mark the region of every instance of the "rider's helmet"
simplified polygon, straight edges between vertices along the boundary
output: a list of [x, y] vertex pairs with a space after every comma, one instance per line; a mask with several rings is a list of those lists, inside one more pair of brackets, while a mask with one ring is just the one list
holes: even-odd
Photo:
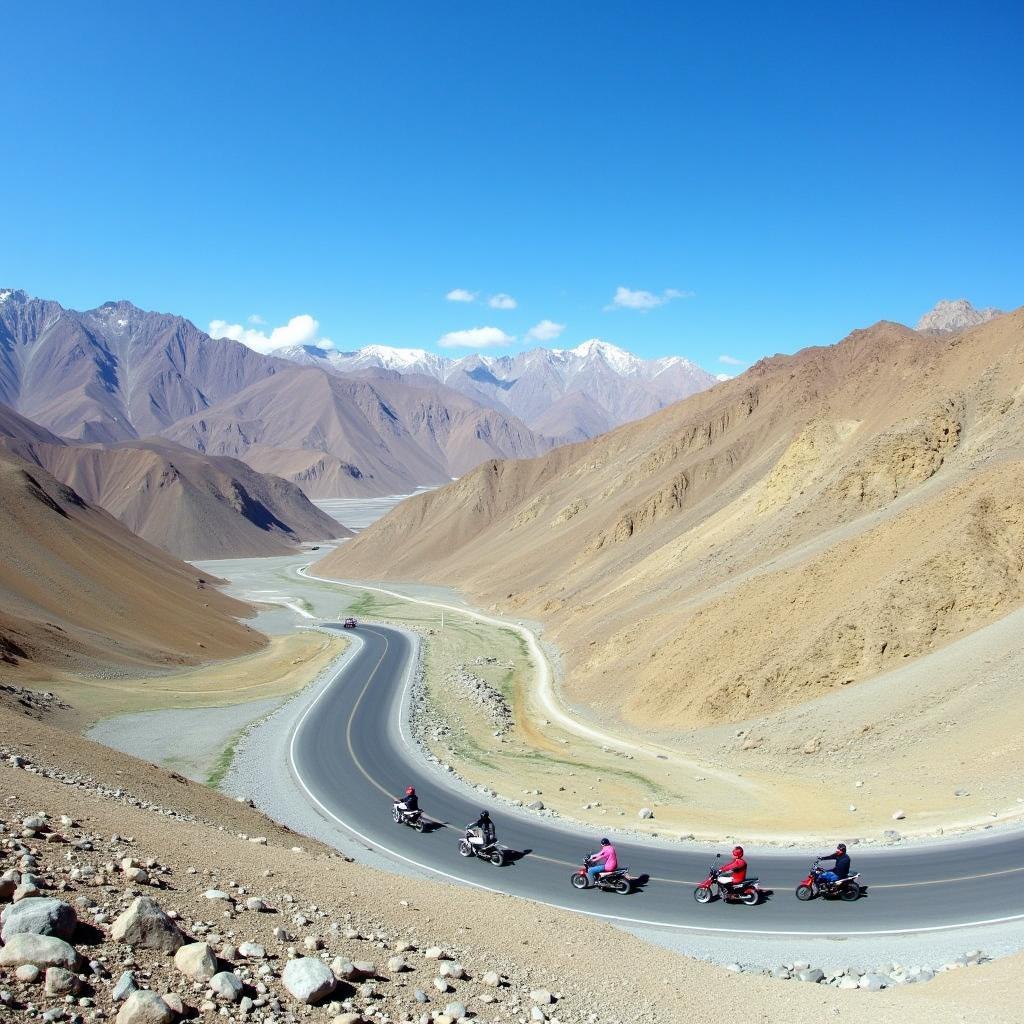
[[838, 852], [846, 853], [847, 847], [845, 843], [839, 843], [837, 848]]
[[479, 819], [485, 821], [489, 820], [489, 812], [485, 809], [480, 811]]
[[736, 858], [742, 857], [744, 853], [743, 846], [735, 846], [732, 852], [733, 857]]
[[406, 787], [405, 792], [405, 796], [415, 795], [415, 788], [411, 785]]
[[611, 845], [609, 839], [605, 837], [600, 840], [600, 845], [602, 846], [606, 846]]

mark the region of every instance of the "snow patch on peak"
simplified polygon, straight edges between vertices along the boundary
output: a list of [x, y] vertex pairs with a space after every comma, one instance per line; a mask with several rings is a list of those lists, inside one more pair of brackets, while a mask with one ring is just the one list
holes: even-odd
[[358, 350], [361, 355], [380, 360], [382, 364], [392, 369], [400, 369], [420, 364], [425, 364], [438, 361], [439, 357], [423, 349], [413, 348], [400, 348], [382, 345], [369, 345]]
[[0, 306], [7, 301], [14, 292], [10, 289], [0, 289]]

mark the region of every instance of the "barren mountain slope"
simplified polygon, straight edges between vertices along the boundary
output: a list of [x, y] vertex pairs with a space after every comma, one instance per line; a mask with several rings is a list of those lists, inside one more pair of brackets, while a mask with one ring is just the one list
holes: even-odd
[[36, 676], [57, 671], [107, 671], [115, 665], [142, 667], [189, 664], [250, 653], [264, 646], [265, 638], [237, 620], [251, 609], [210, 587], [199, 572], [135, 536], [109, 514], [84, 502], [77, 494], [40, 468], [0, 449], [0, 647], [0, 676]]
[[275, 373], [285, 363], [260, 354], [234, 341], [214, 341], [183, 317], [140, 310], [129, 302], [110, 302], [86, 312], [69, 311], [53, 301], [34, 298], [21, 291], [4, 290], [0, 304], [0, 401], [61, 435], [91, 441], [107, 442], [157, 433], [166, 426]]
[[240, 457], [261, 471], [275, 472], [299, 484], [312, 496], [361, 496], [406, 493], [421, 485], [442, 483], [498, 453], [539, 453], [551, 444], [507, 414], [485, 408], [435, 382], [417, 378], [407, 382], [396, 375], [376, 370], [369, 379], [326, 373], [318, 369], [294, 367], [277, 374], [273, 380], [258, 383], [224, 403], [174, 425], [164, 433], [172, 439], [205, 452]]
[[35, 445], [33, 451], [41, 465], [87, 500], [107, 510], [138, 535], [183, 559], [261, 556], [288, 553], [297, 543], [352, 535], [313, 505], [298, 486], [279, 477], [261, 474], [236, 458], [205, 456], [160, 438], [105, 447]]
[[746, 718], [761, 708], [795, 703], [857, 680], [1000, 616], [1023, 600], [1020, 480], [1024, 479], [1024, 312], [1019, 311], [954, 337], [937, 339], [888, 322], [854, 333], [838, 345], [765, 360], [738, 378], [612, 433], [526, 462], [491, 462], [450, 486], [412, 500], [320, 563], [324, 572], [345, 577], [428, 579], [463, 587], [479, 601], [542, 620], [566, 658], [568, 695], [601, 713], [672, 727]]
[[120, 443], [109, 446], [70, 444], [0, 404], [0, 445], [47, 470], [86, 500], [107, 510], [139, 536], [182, 558], [244, 557], [287, 553], [299, 542], [351, 535], [332, 518], [318, 510], [296, 485], [274, 476], [262, 475], [238, 460], [203, 455], [161, 439]]

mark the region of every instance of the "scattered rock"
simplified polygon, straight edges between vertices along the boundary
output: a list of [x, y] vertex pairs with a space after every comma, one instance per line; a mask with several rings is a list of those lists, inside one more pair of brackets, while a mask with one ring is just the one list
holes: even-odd
[[239, 1001], [242, 996], [244, 987], [240, 979], [233, 972], [223, 971], [213, 975], [209, 982], [209, 987], [217, 998], [233, 1003]]
[[309, 957], [303, 957], [288, 962], [282, 973], [282, 982], [290, 994], [295, 998], [306, 1004], [314, 1004], [320, 1002], [332, 993], [336, 986], [336, 980], [330, 969], [321, 960]]
[[121, 974], [111, 993], [111, 997], [114, 1002], [121, 1002], [125, 1000], [134, 992], [138, 990], [138, 986], [133, 971], [126, 971]]
[[132, 993], [127, 999], [119, 1011], [116, 1018], [116, 1024], [172, 1024], [175, 1015], [165, 1001], [156, 993], [146, 990], [140, 990]]
[[44, 989], [46, 996], [78, 995], [83, 989], [83, 984], [78, 976], [65, 968], [57, 967], [51, 967], [46, 970]]
[[52, 936], [21, 933], [14, 935], [0, 950], [0, 967], [17, 967], [24, 964], [31, 964], [41, 969], [52, 967], [61, 967], [74, 971], [81, 969], [83, 964], [82, 959], [75, 949], [62, 939]]
[[641, 809], [638, 813], [639, 818], [644, 819], [654, 819], [654, 813], [652, 809], [646, 807]]
[[114, 941], [123, 942], [130, 946], [171, 953], [176, 952], [185, 942], [185, 938], [176, 924], [154, 900], [148, 897], [137, 897], [126, 911], [115, 920], [111, 929], [111, 937]]
[[177, 969], [194, 981], [205, 982], [213, 978], [217, 971], [217, 959], [211, 947], [205, 942], [198, 942], [182, 946], [174, 953], [174, 964]]
[[69, 904], [55, 898], [33, 897], [23, 899], [17, 903], [7, 907], [0, 914], [1, 929], [0, 936], [6, 943], [14, 935], [21, 933], [55, 936], [67, 940], [72, 938], [77, 924], [77, 915], [75, 909]]

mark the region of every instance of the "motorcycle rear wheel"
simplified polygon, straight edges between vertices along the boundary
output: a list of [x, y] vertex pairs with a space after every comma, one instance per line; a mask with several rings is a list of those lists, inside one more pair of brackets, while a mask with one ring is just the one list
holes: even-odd
[[812, 886], [806, 885], [801, 885], [796, 888], [795, 893], [798, 900], [806, 902], [812, 899], [814, 894]]
[[421, 819], [417, 819], [413, 824], [413, 828], [417, 831], [421, 833], [425, 832], [425, 822]]
[[706, 904], [710, 902], [712, 897], [710, 888], [701, 888], [699, 887], [694, 890], [694, 899], [701, 904]]
[[588, 879], [583, 875], [577, 872], [570, 876], [570, 881], [574, 888], [581, 890], [588, 888]]
[[491, 853], [489, 858], [492, 865], [500, 867], [504, 865], [505, 859], [504, 852], [500, 850], [496, 850]]
[[615, 890], [617, 893], [625, 895], [630, 893], [632, 888], [630, 881], [627, 879], [619, 879], [615, 885]]
[[858, 900], [861, 895], [861, 890], [859, 885], [855, 884], [851, 884], [843, 887], [840, 894], [842, 899], [845, 901], [852, 902]]
[[760, 893], [755, 889], [753, 889], [743, 892], [740, 898], [745, 905], [752, 906], [756, 906], [760, 901]]

